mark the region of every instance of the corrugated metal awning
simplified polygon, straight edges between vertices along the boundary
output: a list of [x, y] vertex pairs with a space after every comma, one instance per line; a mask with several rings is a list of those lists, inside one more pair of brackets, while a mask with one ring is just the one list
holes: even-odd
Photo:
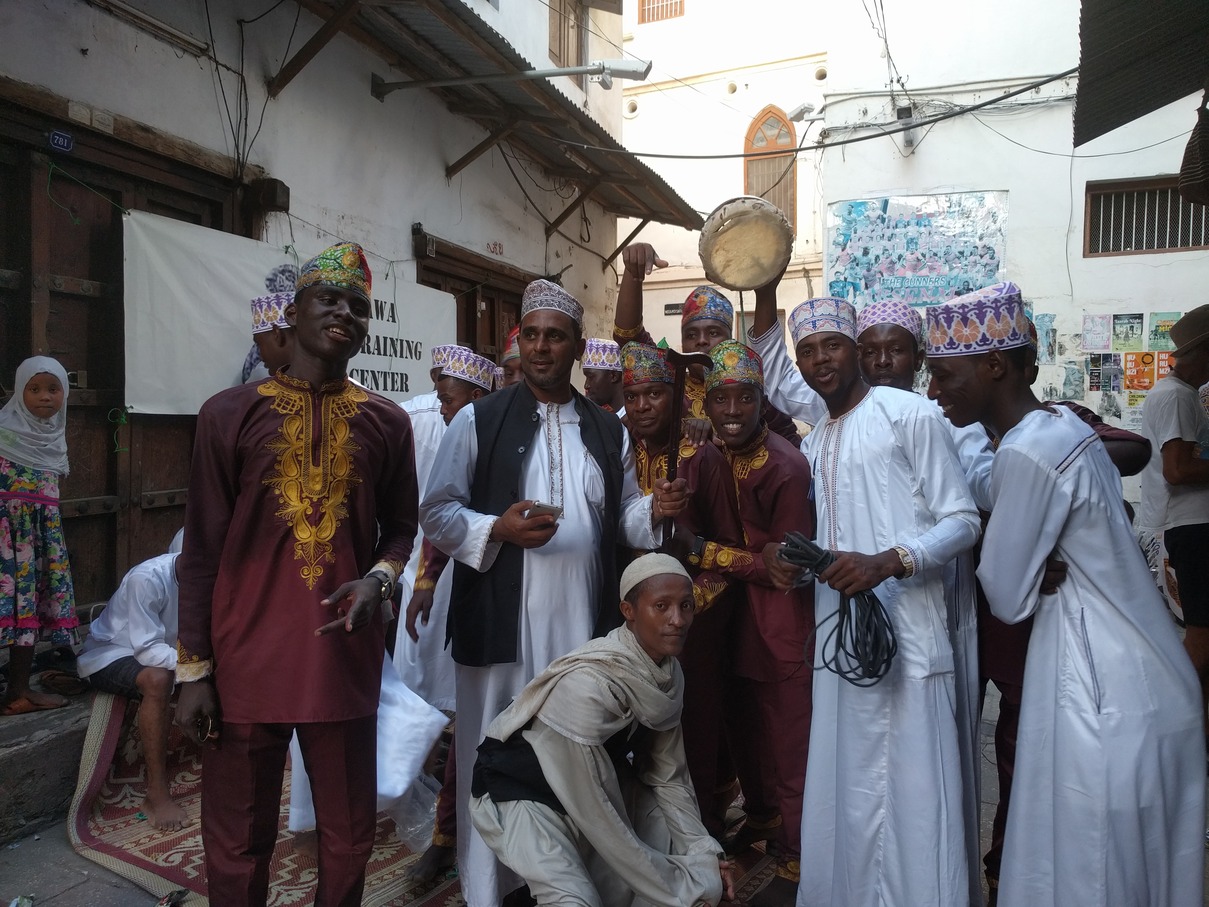
[[[1074, 146], [1082, 145], [1122, 125], [1205, 88], [1209, 72], [1209, 0], [1082, 0], [1080, 27], [1081, 59], [1074, 117]], [[1189, 110], [1189, 129], [1195, 122], [1195, 115]]]
[[[495, 82], [433, 88], [452, 113], [472, 119], [489, 132], [487, 138], [446, 167], [450, 177], [500, 141], [506, 141], [548, 174], [575, 186], [578, 192], [547, 230], [548, 235], [589, 198], [613, 214], [699, 229], [703, 219], [658, 174], [631, 154], [599, 124], [545, 78], [527, 81]], [[270, 94], [278, 94], [332, 36], [342, 31], [370, 48], [394, 68], [417, 80], [517, 73], [538, 69], [516, 52], [506, 40], [460, 0], [299, 0], [301, 5], [327, 22], [270, 83]], [[605, 151], [579, 147], [575, 144], [609, 149]]]

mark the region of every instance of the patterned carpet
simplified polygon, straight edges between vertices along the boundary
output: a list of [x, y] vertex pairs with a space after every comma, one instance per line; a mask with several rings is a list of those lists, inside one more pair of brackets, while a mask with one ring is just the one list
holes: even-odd
[[[67, 821], [73, 847], [84, 856], [158, 896], [183, 888], [192, 892], [185, 905], [208, 905], [202, 845], [198, 819], [200, 804], [200, 753], [174, 728], [169, 741], [169, 767], [173, 795], [190, 816], [185, 828], [177, 832], [157, 832], [139, 810], [145, 794], [145, 773], [137, 727], [133, 719], [137, 706], [119, 697], [98, 693], [95, 697], [82, 757], [79, 779]], [[375, 845], [368, 869], [364, 906], [377, 907], [412, 905], [416, 907], [463, 907], [455, 875], [427, 884], [413, 884], [404, 878], [407, 869], [418, 857], [396, 838], [393, 820], [380, 814]], [[286, 829], [289, 775], [287, 770], [278, 840], [270, 871], [269, 907], [306, 907], [313, 903], [316, 862], [293, 853], [291, 833]]]
[[[154, 831], [139, 809], [145, 794], [145, 770], [135, 716], [136, 704], [108, 694], [96, 693], [83, 751], [80, 774], [68, 818], [69, 835], [75, 851], [160, 897], [181, 888], [191, 891], [185, 905], [208, 905], [202, 845], [198, 821], [200, 805], [200, 754], [174, 727], [168, 744], [172, 793], [190, 817], [184, 829], [177, 832]], [[371, 907], [465, 907], [454, 871], [429, 884], [414, 884], [403, 878], [408, 868], [418, 857], [396, 838], [393, 820], [380, 814], [377, 837], [367, 873], [367, 885], [363, 905]], [[289, 774], [287, 770], [278, 840], [270, 871], [269, 907], [306, 907], [313, 904], [316, 861], [293, 853], [292, 835], [287, 829]], [[775, 862], [753, 849], [738, 858], [741, 878], [736, 885], [739, 904], [759, 890], [775, 871]]]

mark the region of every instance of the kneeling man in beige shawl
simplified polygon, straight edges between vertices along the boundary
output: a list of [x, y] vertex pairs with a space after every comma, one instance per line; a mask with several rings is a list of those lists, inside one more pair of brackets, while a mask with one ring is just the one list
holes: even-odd
[[491, 725], [479, 750], [472, 783], [471, 817], [480, 834], [499, 859], [525, 879], [537, 903], [597, 907], [717, 905], [724, 891], [733, 900], [732, 866], [702, 824], [686, 766], [680, 723], [684, 680], [677, 660], [695, 612], [691, 579], [678, 561], [664, 554], [648, 554], [635, 560], [622, 575], [620, 586], [623, 626], [551, 663]]

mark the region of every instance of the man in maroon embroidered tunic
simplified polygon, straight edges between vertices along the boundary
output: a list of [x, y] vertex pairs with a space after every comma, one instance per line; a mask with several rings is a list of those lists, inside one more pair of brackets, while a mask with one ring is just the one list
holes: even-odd
[[195, 740], [204, 740], [201, 825], [211, 903], [227, 906], [264, 905], [277, 827], [284, 762], [291, 734], [296, 730], [311, 777], [319, 844], [318, 905], [359, 905], [376, 824], [376, 716], [384, 651], [383, 605], [409, 556], [417, 524], [417, 493], [410, 422], [399, 406], [348, 381], [346, 367], [367, 336], [371, 312], [369, 270], [360, 246], [345, 244], [330, 248], [302, 267], [296, 295], [285, 311], [298, 340], [289, 366], [275, 377], [220, 392], [199, 411], [186, 520], [187, 551], [182, 554], [177, 679], [182, 685], [176, 722]]
[[814, 524], [810, 466], [795, 447], [767, 427], [761, 415], [764, 402], [762, 361], [753, 350], [729, 339], [711, 349], [714, 366], [705, 379], [705, 408], [731, 468], [745, 540], [745, 549], [727, 548], [712, 542], [704, 545], [695, 559], [699, 566], [745, 582], [746, 606], [737, 609], [733, 635], [733, 673], [730, 718], [733, 752], [745, 798], [749, 828], [739, 833], [741, 842], [768, 839], [778, 858], [777, 876], [749, 902], [760, 907], [794, 903], [799, 873], [802, 803], [812, 710], [812, 674], [805, 651], [814, 627], [813, 589], [809, 586], [784, 592], [775, 588], [759, 554], [767, 544], [780, 544], [791, 530], [813, 538]]
[[[726, 740], [724, 710], [730, 674], [733, 611], [743, 596], [741, 584], [729, 584], [718, 572], [694, 566], [707, 540], [734, 547], [744, 543], [729, 465], [718, 447], [710, 443], [699, 447], [682, 437], [677, 450], [678, 476], [686, 480], [691, 495], [688, 506], [675, 520], [675, 537], [663, 548], [688, 566], [697, 608], [693, 633], [679, 656], [685, 679], [684, 711], [681, 719], [688, 767], [705, 827], [718, 841], [723, 837], [727, 809], [736, 796], [735, 771]], [[623, 400], [635, 455], [636, 478], [642, 494], [652, 494], [656, 480], [667, 478], [674, 378], [663, 349], [631, 341], [621, 349]]]

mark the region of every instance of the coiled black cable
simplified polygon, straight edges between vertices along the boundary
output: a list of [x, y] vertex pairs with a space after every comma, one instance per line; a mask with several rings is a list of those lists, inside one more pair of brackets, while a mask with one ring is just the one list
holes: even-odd
[[[897, 643], [893, 626], [884, 606], [871, 589], [850, 596], [841, 595], [838, 610], [814, 630], [816, 670], [825, 668], [855, 686], [868, 687], [877, 684], [888, 672], [897, 651]], [[800, 533], [792, 532], [787, 534], [778, 555], [784, 561], [807, 571], [798, 581], [799, 586], [815, 581], [811, 574], [821, 573], [836, 560], [831, 552], [818, 546]], [[834, 622], [823, 634], [825, 625]]]

